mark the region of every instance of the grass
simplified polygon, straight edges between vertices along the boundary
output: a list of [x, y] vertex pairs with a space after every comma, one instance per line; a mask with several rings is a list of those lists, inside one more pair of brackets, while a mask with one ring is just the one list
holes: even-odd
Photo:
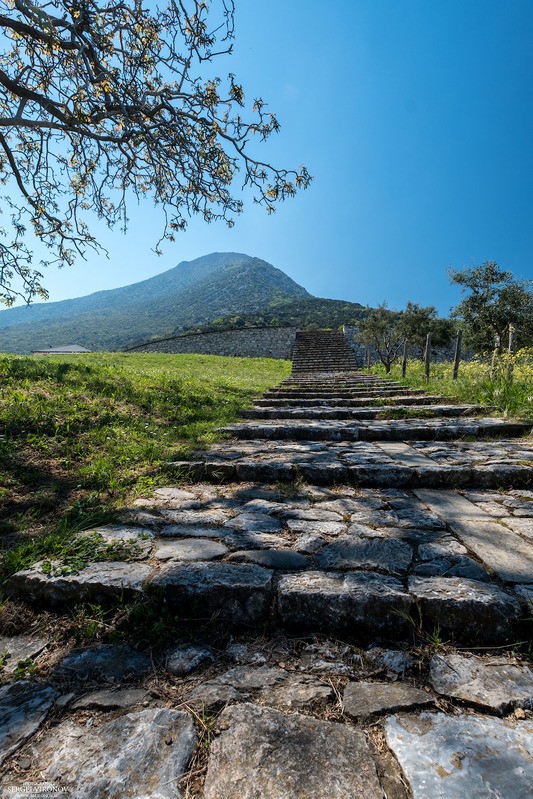
[[3, 554], [0, 577], [41, 558], [62, 556], [76, 560], [77, 555], [67, 543], [77, 532], [115, 519], [117, 511], [135, 497], [169, 481], [163, 467], [168, 460], [184, 458], [192, 449], [205, 447], [222, 435], [217, 428], [235, 420], [241, 409], [250, 405], [256, 397], [288, 375], [291, 365], [284, 361], [193, 355], [99, 353], [90, 355], [29, 357], [0, 354], [0, 531]]
[[[423, 388], [429, 393], [456, 398], [463, 402], [493, 406], [498, 414], [526, 420], [533, 422], [533, 349], [528, 349], [513, 355], [509, 363], [506, 355], [493, 365], [490, 358], [461, 363], [457, 380], [452, 380], [453, 366], [451, 362], [432, 364], [429, 382], [425, 379], [423, 362], [418, 359], [408, 362], [405, 380], [401, 376], [401, 367], [399, 363], [392, 367], [390, 377], [395, 380], [399, 380], [414, 388]], [[385, 368], [379, 364], [373, 366], [370, 371], [375, 375], [385, 376]], [[508, 365], [512, 367], [509, 374]]]

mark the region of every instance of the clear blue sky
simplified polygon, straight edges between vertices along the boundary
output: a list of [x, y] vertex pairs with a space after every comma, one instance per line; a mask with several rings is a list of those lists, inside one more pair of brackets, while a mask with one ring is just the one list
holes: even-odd
[[233, 229], [196, 220], [159, 258], [150, 251], [158, 236], [159, 218], [148, 201], [130, 211], [131, 224], [128, 236], [101, 231], [112, 258], [94, 257], [72, 269], [48, 270], [47, 283], [53, 301], [135, 282], [212, 251], [235, 250], [262, 258], [281, 268], [315, 295], [400, 308], [409, 300], [437, 306], [444, 315], [460, 296], [449, 284], [445, 270], [493, 260], [519, 277], [533, 278], [533, 0], [339, 0], [333, 3], [314, 0], [237, 0], [235, 53], [232, 58], [218, 61], [219, 73], [235, 72], [250, 99], [260, 94], [278, 116], [283, 128], [263, 153], [279, 165], [296, 166], [304, 162], [315, 179], [310, 189], [281, 206], [273, 217], [250, 204]]

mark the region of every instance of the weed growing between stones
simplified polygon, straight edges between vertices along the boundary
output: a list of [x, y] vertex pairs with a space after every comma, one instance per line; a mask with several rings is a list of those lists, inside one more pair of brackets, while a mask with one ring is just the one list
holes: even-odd
[[423, 618], [422, 610], [419, 604], [415, 604], [415, 613], [409, 613], [399, 610], [394, 613], [408, 623], [413, 633], [414, 641], [428, 650], [430, 655], [437, 653], [445, 647], [446, 643], [443, 639], [441, 634], [440, 625], [428, 630], [425, 625]]

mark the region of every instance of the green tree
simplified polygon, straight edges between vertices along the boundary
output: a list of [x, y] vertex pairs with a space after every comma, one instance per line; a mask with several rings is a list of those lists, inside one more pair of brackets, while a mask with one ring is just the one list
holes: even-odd
[[481, 265], [463, 270], [450, 270], [450, 278], [453, 283], [460, 285], [465, 296], [453, 310], [453, 317], [463, 320], [468, 344], [479, 352], [495, 349], [501, 352], [510, 324], [515, 327], [517, 346], [528, 346], [533, 344], [533, 294], [530, 289], [531, 282], [515, 280], [511, 272], [500, 270], [496, 262], [485, 262]]
[[432, 333], [432, 346], [441, 347], [449, 345], [454, 332], [454, 324], [448, 319], [439, 318], [435, 306], [429, 306], [425, 307], [409, 301], [398, 323], [398, 332], [401, 337], [406, 340], [410, 346], [417, 347], [425, 346], [427, 334]]
[[388, 310], [383, 303], [375, 309], [369, 311], [365, 318], [361, 319], [358, 324], [358, 338], [366, 346], [374, 349], [378, 357], [385, 367], [386, 373], [390, 372], [392, 364], [398, 359], [403, 345], [403, 338], [399, 328], [399, 313]]
[[89, 227], [91, 211], [110, 226], [126, 226], [128, 201], [149, 195], [162, 209], [161, 243], [186, 227], [189, 216], [199, 214], [207, 221], [221, 219], [231, 225], [244, 204], [236, 191], [237, 179], [267, 211], [311, 181], [305, 166], [293, 171], [275, 167], [258, 158], [255, 145], [279, 130], [279, 123], [260, 98], [254, 100], [246, 120], [244, 89], [231, 73], [226, 80], [213, 76], [211, 62], [231, 52], [234, 29], [234, 0], [170, 0], [165, 8], [137, 0], [4, 0], [0, 6], [0, 182], [5, 186], [3, 227], [0, 242], [0, 300], [9, 305], [19, 296], [28, 301], [37, 296], [47, 298], [40, 271], [34, 268], [28, 232], [34, 234], [51, 252], [47, 263], [70, 264], [90, 248], [102, 249]]

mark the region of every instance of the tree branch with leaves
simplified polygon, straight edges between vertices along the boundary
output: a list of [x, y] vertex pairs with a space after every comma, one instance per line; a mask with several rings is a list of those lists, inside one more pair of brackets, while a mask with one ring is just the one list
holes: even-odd
[[0, 250], [0, 300], [9, 306], [18, 298], [47, 297], [40, 270], [36, 269], [26, 235], [29, 229], [49, 250], [50, 256], [41, 266], [72, 264], [78, 256], [103, 248], [91, 232], [88, 220], [92, 211], [109, 226], [126, 229], [128, 199], [150, 197], [162, 210], [162, 230], [156, 248], [186, 228], [189, 217], [200, 214], [206, 221], [223, 220], [230, 226], [244, 205], [239, 189], [250, 189], [255, 202], [272, 212], [277, 204], [309, 185], [311, 178], [306, 168], [288, 169], [276, 167], [258, 158], [254, 147], [279, 130], [279, 123], [260, 98], [255, 100], [246, 119], [244, 90], [231, 73], [227, 78], [201, 76], [207, 64], [232, 52], [235, 8], [233, 0], [170, 0], [165, 8], [146, 7], [141, 0], [0, 0], [0, 181], [5, 188]]

